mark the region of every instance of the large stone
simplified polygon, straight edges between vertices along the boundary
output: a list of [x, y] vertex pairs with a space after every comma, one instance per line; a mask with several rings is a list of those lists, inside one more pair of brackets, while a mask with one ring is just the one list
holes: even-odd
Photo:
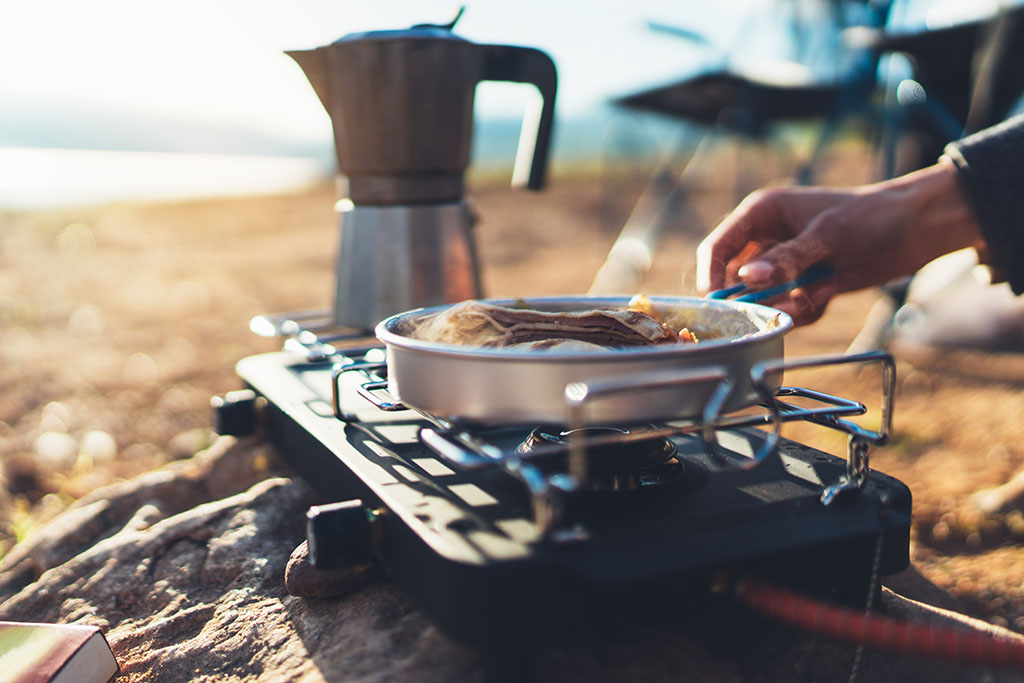
[[[259, 446], [221, 439], [205, 455], [112, 489], [68, 512], [69, 517], [41, 530], [0, 574], [0, 586], [17, 586], [10, 573], [22, 575], [28, 557], [45, 570], [0, 603], [0, 619], [91, 623], [103, 627], [127, 681], [478, 681], [482, 680], [589, 681], [849, 681], [857, 648], [814, 636], [734, 605], [714, 614], [680, 615], [679, 622], [658, 628], [635, 626], [610, 642], [499, 655], [476, 652], [441, 634], [397, 586], [370, 573], [351, 583], [331, 584], [344, 594], [331, 598], [302, 598], [287, 594], [284, 577], [292, 551], [302, 543], [304, 511], [315, 500], [311, 489], [300, 481], [283, 477], [265, 478], [237, 494], [228, 492], [260, 473]], [[857, 668], [858, 681], [1021, 681], [1021, 675], [951, 665], [914, 656], [865, 650]], [[884, 591], [881, 609], [902, 618], [992, 631], [1011, 639], [1016, 635]], [[292, 561], [303, 562], [301, 549]]]
[[267, 476], [271, 455], [266, 445], [250, 441], [239, 441], [230, 437], [222, 437], [209, 448], [186, 460], [175, 461], [161, 469], [98, 489], [80, 499], [38, 533], [34, 534], [17, 545], [0, 560], [0, 600], [5, 599], [39, 577], [45, 570], [61, 565], [78, 553], [126, 526], [143, 528], [162, 518], [188, 510], [202, 503], [239, 493]]

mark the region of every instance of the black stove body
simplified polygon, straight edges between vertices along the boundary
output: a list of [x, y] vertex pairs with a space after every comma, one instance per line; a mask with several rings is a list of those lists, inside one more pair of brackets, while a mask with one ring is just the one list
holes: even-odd
[[[218, 420], [224, 432], [246, 431], [231, 421], [256, 415], [265, 434], [313, 487], [327, 504], [310, 510], [308, 543], [318, 565], [379, 563], [444, 631], [466, 643], [487, 648], [507, 648], [599, 637], [627, 624], [697, 613], [715, 601], [712, 587], [722, 572], [751, 573], [824, 597], [863, 602], [880, 577], [908, 566], [911, 495], [906, 485], [886, 475], [786, 439], [755, 469], [730, 467], [708, 450], [694, 428], [671, 423], [643, 426], [655, 436], [642, 440], [635, 472], [598, 472], [588, 488], [565, 476], [567, 455], [555, 429], [508, 427], [464, 431], [461, 427], [373, 398], [387, 374], [380, 350], [339, 351], [309, 333], [292, 335], [284, 351], [248, 357], [238, 362], [237, 371], [250, 390], [244, 400], [221, 401]], [[718, 449], [743, 462], [769, 438], [764, 429], [742, 426], [718, 431]], [[812, 412], [812, 422], [846, 422]], [[536, 455], [524, 448], [538, 440], [542, 443]], [[822, 499], [845, 487], [828, 505]]]

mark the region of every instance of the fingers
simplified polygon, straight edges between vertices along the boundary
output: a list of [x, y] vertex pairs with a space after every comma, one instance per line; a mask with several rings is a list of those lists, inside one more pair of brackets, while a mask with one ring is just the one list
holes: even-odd
[[[697, 287], [703, 293], [733, 284], [729, 279], [732, 272], [750, 286], [763, 288], [794, 278], [816, 262], [827, 259], [831, 248], [819, 240], [814, 225], [821, 223], [823, 217], [847, 202], [854, 195], [850, 191], [813, 188], [774, 188], [755, 192], [749, 196], [702, 242], [697, 251]], [[770, 248], [742, 266], [738, 258], [750, 242], [757, 242]]]
[[703, 294], [727, 285], [726, 270], [732, 260], [755, 238], [763, 242], [773, 237], [780, 231], [777, 218], [778, 191], [762, 190], [750, 195], [709, 234], [698, 247], [696, 255], [697, 267], [697, 288]]
[[812, 224], [807, 230], [786, 241], [775, 245], [756, 258], [739, 269], [738, 275], [748, 286], [761, 288], [782, 283], [796, 278], [804, 273], [812, 266], [821, 262], [829, 262], [834, 255], [832, 248], [817, 236]]
[[819, 319], [824, 313], [828, 304], [837, 291], [836, 283], [831, 280], [814, 283], [805, 287], [797, 288], [778, 298], [763, 303], [786, 313], [792, 317], [796, 325], [804, 325], [812, 323]]

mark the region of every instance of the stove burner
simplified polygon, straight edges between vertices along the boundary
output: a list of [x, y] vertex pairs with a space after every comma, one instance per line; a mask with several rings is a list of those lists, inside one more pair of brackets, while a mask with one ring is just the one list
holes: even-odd
[[585, 438], [587, 456], [589, 460], [588, 479], [581, 487], [581, 491], [596, 492], [636, 491], [643, 488], [654, 487], [678, 481], [684, 472], [684, 465], [677, 455], [677, 446], [669, 439], [661, 436], [645, 437], [645, 433], [655, 430], [652, 424], [630, 428], [610, 427], [589, 427], [552, 433], [540, 427], [534, 429], [516, 449], [516, 453], [529, 459], [543, 469], [565, 468], [570, 439]]

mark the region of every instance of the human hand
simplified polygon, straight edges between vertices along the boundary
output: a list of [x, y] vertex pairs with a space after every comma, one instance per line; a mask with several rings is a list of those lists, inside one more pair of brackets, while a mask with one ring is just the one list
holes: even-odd
[[783, 188], [761, 190], [749, 196], [702, 242], [697, 251], [697, 284], [702, 293], [743, 282], [752, 289], [762, 289], [794, 279], [816, 263], [827, 263], [835, 272], [834, 278], [821, 280], [798, 288], [765, 302], [790, 314], [798, 325], [817, 321], [834, 295], [880, 284], [912, 272], [944, 253], [982, 243], [979, 228], [960, 188], [953, 164], [943, 161], [934, 166], [888, 181], [849, 189]]

